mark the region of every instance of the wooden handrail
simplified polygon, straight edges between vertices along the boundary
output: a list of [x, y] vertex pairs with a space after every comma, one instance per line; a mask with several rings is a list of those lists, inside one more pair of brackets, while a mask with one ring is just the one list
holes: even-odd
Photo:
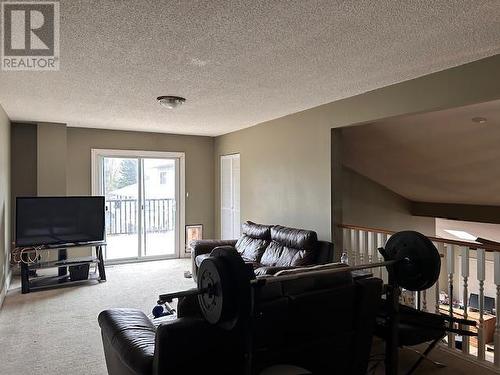
[[[427, 236], [431, 241], [467, 247], [475, 250], [479, 249], [483, 249], [487, 252], [500, 252], [500, 245], [481, 243], [475, 242], [471, 242], [456, 240]], [[378, 233], [391, 235], [397, 233], [394, 231], [387, 230], [383, 229], [364, 227], [360, 226], [345, 224], [339, 224], [338, 227], [345, 229], [358, 230], [362, 231]]]

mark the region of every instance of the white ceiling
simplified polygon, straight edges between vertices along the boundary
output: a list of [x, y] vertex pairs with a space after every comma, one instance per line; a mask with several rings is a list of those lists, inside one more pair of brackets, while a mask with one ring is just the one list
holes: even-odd
[[[500, 205], [500, 100], [454, 109], [385, 120], [379, 123], [343, 128], [343, 137], [344, 165], [409, 199], [414, 201], [487, 205]], [[488, 118], [486, 123], [480, 124], [470, 121], [475, 117]]]
[[[71, 126], [209, 135], [219, 135], [322, 104], [500, 53], [500, 2], [496, 0], [421, 0], [321, 1], [305, 0], [283, 1], [255, 0], [109, 1], [61, 0], [61, 70], [57, 72], [0, 72], [0, 102], [12, 120], [62, 122]], [[154, 102], [157, 95], [184, 95], [188, 102], [177, 111], [167, 111]]]

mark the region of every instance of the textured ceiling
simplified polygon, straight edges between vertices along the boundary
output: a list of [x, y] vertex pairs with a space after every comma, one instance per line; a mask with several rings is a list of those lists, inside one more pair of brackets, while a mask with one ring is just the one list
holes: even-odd
[[[137, 0], [117, 1], [61, 0], [61, 70], [57, 72], [0, 72], [0, 102], [12, 120], [60, 122], [73, 126], [167, 132], [186, 134], [218, 135], [322, 104], [496, 54], [500, 52], [500, 2], [496, 0], [428, 0], [314, 1], [310, 0], [278, 1], [261, 0], [201, 1], [184, 0], [180, 1]], [[165, 110], [154, 101], [157, 96], [170, 94], [185, 96], [188, 102], [176, 111]]]
[[[344, 128], [344, 164], [359, 173], [387, 187], [391, 190], [413, 201], [491, 205], [500, 205], [500, 100], [455, 109], [392, 119], [380, 123]], [[484, 117], [489, 120], [481, 125], [470, 120], [475, 117]]]

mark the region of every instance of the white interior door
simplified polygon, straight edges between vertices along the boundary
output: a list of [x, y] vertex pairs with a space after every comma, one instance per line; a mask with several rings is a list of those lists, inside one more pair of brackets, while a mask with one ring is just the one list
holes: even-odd
[[240, 235], [240, 154], [233, 154], [221, 156], [220, 168], [221, 174], [221, 239], [237, 239]]

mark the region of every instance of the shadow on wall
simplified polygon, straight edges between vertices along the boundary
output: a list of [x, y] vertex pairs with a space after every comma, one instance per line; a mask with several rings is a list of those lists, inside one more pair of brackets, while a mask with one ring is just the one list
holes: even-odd
[[411, 202], [403, 197], [370, 179], [356, 172], [349, 168], [344, 167], [342, 180], [343, 184], [343, 190], [342, 194], [343, 204], [343, 222], [347, 224], [365, 227], [398, 231], [412, 229], [430, 236], [435, 236], [435, 219], [426, 217], [415, 216], [411, 214]]
[[9, 263], [8, 261], [9, 247], [6, 240], [6, 216], [5, 201], [0, 200], [0, 206], [1, 204], [0, 211], [0, 263], [2, 268], [2, 272], [0, 275], [0, 290], [2, 290], [4, 286], [5, 281], [9, 271]]

